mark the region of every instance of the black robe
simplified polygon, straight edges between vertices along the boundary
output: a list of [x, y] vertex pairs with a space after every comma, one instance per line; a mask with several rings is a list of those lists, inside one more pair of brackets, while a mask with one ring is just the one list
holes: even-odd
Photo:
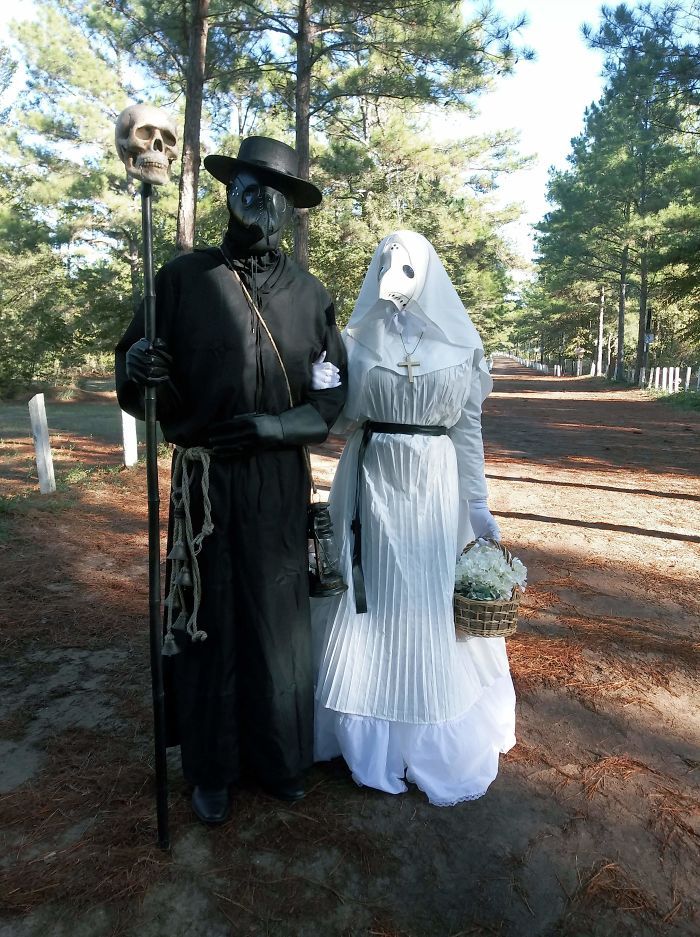
[[[213, 533], [205, 539], [198, 559], [203, 591], [197, 626], [209, 634], [205, 642], [188, 642], [181, 653], [164, 659], [169, 744], [181, 744], [183, 771], [190, 783], [216, 788], [239, 780], [242, 772], [272, 784], [295, 777], [311, 765], [313, 750], [313, 680], [310, 641], [306, 508], [310, 489], [302, 451], [296, 447], [223, 460], [212, 458], [210, 470]], [[173, 357], [172, 384], [158, 389], [158, 416], [165, 439], [182, 447], [208, 446], [210, 425], [235, 415], [254, 412], [278, 414], [290, 408], [287, 388], [276, 356], [219, 250], [214, 248], [178, 257], [164, 266], [156, 277], [157, 334]], [[235, 264], [249, 285], [284, 360], [295, 404], [312, 404], [330, 427], [343, 407], [347, 377], [346, 358], [330, 298], [320, 282], [278, 252], [260, 262], [240, 261]], [[137, 314], [116, 349], [117, 395], [123, 410], [143, 419], [143, 391], [126, 377], [125, 356], [130, 346], [144, 335], [143, 308]], [[315, 392], [310, 389], [311, 364], [323, 350], [341, 372], [341, 387]], [[191, 486], [193, 529], [200, 530], [203, 509], [200, 484]]]

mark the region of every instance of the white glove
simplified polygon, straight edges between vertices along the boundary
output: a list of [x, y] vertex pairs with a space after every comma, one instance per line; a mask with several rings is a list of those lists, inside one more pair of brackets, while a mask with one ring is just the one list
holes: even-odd
[[500, 541], [501, 537], [501, 533], [497, 522], [489, 510], [485, 499], [469, 500], [469, 512], [470, 522], [473, 532], [474, 539], [478, 539], [482, 537]]
[[318, 358], [313, 362], [312, 367], [311, 389], [315, 391], [330, 389], [340, 386], [341, 382], [338, 368], [330, 362], [325, 362], [326, 354], [325, 349]]

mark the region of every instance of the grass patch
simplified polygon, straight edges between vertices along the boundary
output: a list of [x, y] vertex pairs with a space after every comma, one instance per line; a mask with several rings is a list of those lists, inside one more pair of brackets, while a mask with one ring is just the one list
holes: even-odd
[[58, 470], [56, 474], [56, 481], [57, 491], [67, 492], [74, 488], [87, 487], [94, 483], [108, 482], [122, 484], [123, 480], [124, 466], [120, 464], [107, 466], [101, 465], [92, 465], [78, 462], [65, 470]]
[[659, 394], [654, 396], [666, 405], [679, 409], [700, 411], [700, 393], [692, 391], [686, 391], [685, 390], [672, 394]]
[[[121, 447], [122, 435], [120, 411], [116, 401], [106, 400], [84, 401], [76, 399], [74, 390], [73, 396], [45, 401], [49, 431], [52, 437], [61, 437], [66, 440], [81, 439], [93, 439], [109, 445]], [[27, 403], [11, 402], [0, 402], [0, 435], [7, 440], [25, 439], [30, 437], [30, 424]], [[143, 422], [137, 421], [137, 433], [139, 441], [143, 442], [145, 438], [145, 428]]]
[[60, 482], [61, 486], [79, 485], [89, 480], [94, 473], [88, 466], [83, 465], [79, 465], [73, 467], [64, 474]]
[[71, 401], [75, 399], [77, 395], [76, 389], [72, 387], [68, 387], [61, 390], [56, 393], [56, 400], [60, 402], [67, 402]]

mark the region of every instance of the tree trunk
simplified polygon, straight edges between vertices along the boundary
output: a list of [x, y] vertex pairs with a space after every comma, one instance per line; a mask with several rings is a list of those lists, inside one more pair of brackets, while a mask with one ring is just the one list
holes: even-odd
[[[311, 27], [310, 18], [311, 4], [310, 0], [299, 0], [297, 45], [296, 86], [295, 100], [296, 112], [296, 147], [298, 158], [298, 173], [301, 178], [308, 180], [310, 168], [310, 101], [311, 79]], [[309, 260], [309, 222], [307, 209], [295, 209], [295, 258], [301, 269], [308, 270]]]
[[207, 44], [209, 0], [191, 0], [191, 13], [189, 51], [186, 78], [186, 99], [178, 212], [176, 245], [179, 253], [191, 252], [194, 244], [197, 194], [200, 163], [200, 131]]
[[623, 250], [622, 255], [620, 272], [618, 312], [617, 349], [615, 373], [615, 380], [621, 381], [624, 380], [624, 342], [626, 303], [626, 296], [628, 261], [629, 247], [626, 245]]
[[635, 383], [639, 385], [640, 375], [646, 363], [646, 326], [648, 299], [648, 255], [645, 247], [640, 260], [640, 289], [639, 312], [638, 334], [635, 371]]
[[603, 355], [604, 331], [605, 290], [605, 286], [601, 284], [599, 290], [599, 303], [598, 328], [596, 366], [595, 372], [598, 377], [603, 373], [602, 367]]

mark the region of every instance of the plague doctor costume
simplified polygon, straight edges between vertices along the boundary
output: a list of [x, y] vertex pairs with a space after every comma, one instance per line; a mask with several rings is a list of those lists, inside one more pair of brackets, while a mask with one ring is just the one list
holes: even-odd
[[493, 386], [481, 341], [432, 245], [421, 235], [400, 230], [384, 239], [375, 252], [344, 336], [348, 357], [348, 398], [341, 418], [355, 426], [340, 460], [331, 491], [330, 510], [341, 553], [341, 569], [351, 589], [339, 597], [311, 602], [317, 676], [315, 720], [315, 759], [326, 760], [342, 754], [356, 782], [394, 794], [407, 790], [406, 780], [417, 785], [434, 805], [450, 805], [482, 796], [498, 773], [499, 754], [514, 746], [515, 698], [503, 637], [456, 640], [452, 604], [456, 557], [474, 536], [500, 536], [496, 522], [487, 508], [480, 407]]
[[[302, 775], [312, 762], [313, 679], [308, 591], [307, 512], [309, 481], [302, 446], [323, 440], [342, 409], [345, 393], [345, 352], [326, 288], [279, 249], [281, 237], [295, 207], [312, 207], [321, 201], [321, 191], [298, 175], [294, 149], [270, 138], [250, 137], [242, 141], [238, 157], [207, 156], [204, 167], [226, 186], [229, 223], [222, 245], [179, 256], [165, 265], [156, 276], [157, 346], [148, 348], [140, 309], [116, 349], [116, 384], [121, 407], [142, 418], [143, 386], [150, 381], [157, 386], [158, 418], [166, 441], [175, 444], [169, 538], [180, 515], [188, 531], [186, 556], [190, 584], [173, 586], [174, 547], [169, 543], [164, 670], [169, 744], [180, 744], [184, 776], [194, 786], [193, 809], [205, 823], [224, 822], [230, 809], [228, 786], [250, 776], [271, 792], [289, 801], [304, 796]], [[322, 374], [338, 369], [340, 381], [313, 381], [316, 365]], [[274, 346], [285, 364], [286, 379]]]

